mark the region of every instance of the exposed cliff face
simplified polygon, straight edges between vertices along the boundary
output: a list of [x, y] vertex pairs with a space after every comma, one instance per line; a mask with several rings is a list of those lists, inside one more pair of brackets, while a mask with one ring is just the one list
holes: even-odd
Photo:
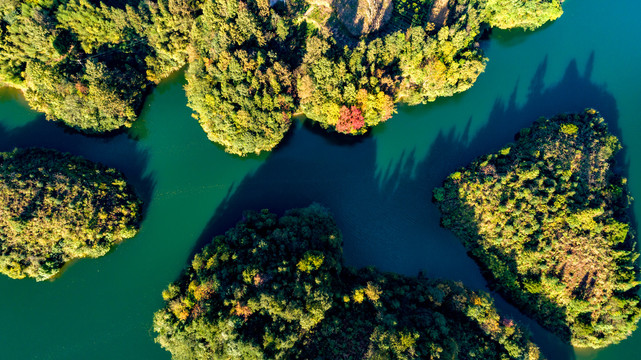
[[359, 36], [375, 32], [385, 25], [391, 18], [393, 8], [391, 0], [335, 0], [334, 7], [337, 11], [337, 15], [341, 22], [350, 33], [355, 36]]
[[429, 21], [434, 24], [438, 28], [447, 25], [447, 21], [449, 14], [449, 0], [436, 0], [433, 4], [431, 10]]

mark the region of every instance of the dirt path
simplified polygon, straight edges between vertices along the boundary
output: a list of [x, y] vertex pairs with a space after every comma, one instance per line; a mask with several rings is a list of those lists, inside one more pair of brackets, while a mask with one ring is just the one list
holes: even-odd
[[436, 28], [439, 28], [446, 25], [449, 13], [448, 4], [449, 0], [437, 0], [433, 3], [432, 7], [429, 21], [435, 24]]

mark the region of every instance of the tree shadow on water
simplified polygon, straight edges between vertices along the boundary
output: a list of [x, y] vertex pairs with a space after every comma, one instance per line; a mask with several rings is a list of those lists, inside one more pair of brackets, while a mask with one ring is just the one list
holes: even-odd
[[[516, 104], [518, 83], [508, 101], [497, 99], [486, 124], [470, 138], [470, 122], [462, 134], [457, 136], [455, 127], [439, 133], [426, 158], [417, 164], [417, 181], [429, 184], [431, 188], [440, 186], [444, 178], [459, 168], [468, 164], [477, 157], [487, 153], [495, 152], [512, 141], [520, 129], [531, 126], [534, 121], [541, 116], [550, 117], [556, 114], [581, 112], [587, 108], [593, 108], [599, 111], [608, 123], [610, 132], [621, 138], [621, 130], [619, 126], [619, 114], [615, 98], [606, 89], [605, 84], [594, 84], [591, 79], [594, 57], [592, 52], [583, 73], [579, 72], [575, 59], [569, 63], [563, 76], [557, 84], [547, 87], [544, 83], [547, 67], [547, 59], [543, 60], [530, 83], [526, 104], [520, 106]], [[533, 321], [519, 313], [502, 298], [495, 296], [499, 310], [514, 314], [515, 318], [528, 325], [534, 333], [534, 339], [541, 347], [545, 356], [549, 359], [574, 359], [575, 355], [572, 348], [550, 333], [544, 330]], [[624, 176], [628, 175], [628, 165], [625, 161], [625, 148], [616, 157], [616, 171]], [[431, 204], [433, 216], [439, 216], [436, 206]], [[635, 229], [634, 215], [630, 208], [630, 218]]]
[[0, 151], [10, 151], [15, 148], [38, 147], [54, 149], [83, 157], [116, 169], [124, 173], [128, 182], [143, 201], [143, 221], [150, 204], [155, 186], [155, 180], [153, 174], [146, 172], [149, 156], [148, 151], [141, 148], [139, 144], [124, 134], [109, 137], [85, 136], [75, 131], [68, 129], [61, 125], [45, 120], [43, 115], [17, 128], [9, 129], [0, 124]]
[[[433, 188], [440, 186], [446, 176], [481, 155], [496, 151], [514, 139], [514, 135], [523, 127], [528, 127], [539, 117], [564, 112], [578, 112], [593, 106], [604, 115], [612, 131], [617, 134], [618, 112], [614, 98], [602, 86], [594, 84], [591, 79], [592, 55], [585, 71], [580, 75], [575, 60], [569, 64], [563, 77], [557, 84], [547, 88], [543, 82], [548, 63], [544, 59], [532, 80], [526, 104], [520, 107], [516, 103], [516, 90], [507, 102], [497, 98], [487, 124], [473, 134], [471, 130], [472, 118], [462, 133], [453, 128], [440, 131], [425, 157], [419, 160], [414, 152], [406, 152], [382, 181], [379, 177], [376, 162], [376, 138], [368, 136], [347, 140], [338, 134], [328, 134], [313, 125], [298, 125], [287, 144], [272, 153], [257, 171], [245, 177], [241, 183], [231, 188], [225, 200], [213, 210], [213, 214], [194, 246], [192, 255], [200, 251], [215, 235], [223, 233], [241, 219], [243, 211], [267, 208], [281, 214], [287, 209], [306, 206], [313, 202], [319, 202], [331, 210], [343, 235], [344, 258], [347, 265], [358, 267], [373, 265], [382, 270], [414, 276], [421, 270], [428, 277], [461, 281], [469, 288], [487, 290], [487, 284], [477, 265], [467, 254], [465, 249], [452, 233], [440, 227], [440, 213], [431, 201]], [[548, 359], [570, 360], [575, 358], [572, 348], [524, 316], [500, 297], [495, 297], [498, 309], [527, 325]]]

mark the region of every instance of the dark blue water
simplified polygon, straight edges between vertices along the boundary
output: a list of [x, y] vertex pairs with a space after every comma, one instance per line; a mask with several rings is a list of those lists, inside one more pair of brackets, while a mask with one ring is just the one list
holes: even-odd
[[[0, 151], [33, 144], [72, 152], [123, 170], [146, 200], [146, 215], [139, 235], [123, 243], [105, 257], [77, 261], [53, 282], [16, 281], [0, 276], [0, 347], [3, 359], [169, 359], [170, 355], [153, 342], [152, 316], [163, 304], [160, 292], [176, 278], [193, 253], [214, 236], [236, 223], [245, 209], [269, 208], [278, 212], [319, 202], [331, 208], [343, 232], [345, 261], [352, 266], [374, 265], [384, 270], [416, 275], [421, 269], [427, 276], [458, 280], [475, 289], [486, 289], [486, 283], [455, 237], [439, 227], [439, 215], [431, 200], [431, 191], [447, 175], [481, 154], [501, 148], [520, 129], [540, 117], [592, 107], [599, 109], [626, 147], [618, 167], [628, 175], [632, 195], [641, 198], [641, 67], [641, 26], [636, 19], [641, 12], [641, 3], [630, 1], [613, 4], [587, 0], [566, 0], [563, 18], [533, 33], [495, 31], [483, 45], [490, 62], [474, 87], [468, 92], [423, 106], [400, 109], [398, 114], [367, 136], [358, 138], [330, 136], [310, 123], [299, 124], [273, 154], [242, 159], [224, 153], [219, 147], [209, 142], [186, 106], [181, 73], [163, 83], [149, 96], [140, 119], [129, 133], [106, 139], [68, 133], [29, 110], [15, 92], [0, 89]], [[526, 320], [548, 359], [640, 359], [641, 337], [637, 334], [622, 343], [600, 351], [576, 351]], [[499, 309], [519, 318], [519, 313], [499, 298]], [[640, 204], [634, 204], [635, 214], [641, 214]]]

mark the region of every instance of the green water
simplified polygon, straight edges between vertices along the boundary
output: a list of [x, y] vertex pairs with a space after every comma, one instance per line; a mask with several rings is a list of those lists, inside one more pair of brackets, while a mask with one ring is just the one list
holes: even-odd
[[[152, 313], [163, 305], [161, 290], [176, 278], [190, 257], [211, 237], [236, 223], [244, 209], [270, 208], [278, 212], [317, 201], [331, 208], [343, 232], [345, 261], [354, 266], [374, 265], [384, 270], [414, 275], [423, 270], [427, 276], [458, 280], [475, 289], [486, 289], [486, 283], [453, 234], [438, 227], [438, 211], [430, 202], [432, 189], [448, 174], [484, 152], [494, 151], [512, 139], [514, 133], [540, 116], [593, 107], [599, 109], [626, 147], [619, 165], [628, 175], [632, 194], [641, 200], [641, 67], [641, 26], [637, 20], [641, 4], [631, 0], [615, 3], [592, 0], [566, 0], [563, 18], [533, 33], [495, 31], [490, 40], [482, 43], [490, 62], [474, 87], [469, 92], [424, 106], [400, 109], [396, 116], [363, 138], [331, 137], [308, 123], [298, 125], [275, 152], [264, 156], [243, 159], [228, 155], [208, 140], [190, 114], [183, 91], [184, 79], [181, 73], [161, 84], [147, 100], [141, 118], [127, 134], [106, 138], [88, 137], [68, 132], [29, 110], [16, 92], [0, 88], [0, 151], [19, 146], [46, 146], [77, 154], [122, 169], [146, 200], [146, 215], [139, 235], [127, 241], [103, 258], [82, 260], [70, 265], [56, 281], [40, 283], [0, 277], [0, 359], [170, 359], [170, 355], [153, 342]], [[641, 351], [641, 331], [620, 344], [600, 351], [575, 351], [527, 319], [499, 298], [499, 309], [527, 323], [548, 359], [637, 359]], [[635, 214], [641, 214], [641, 201], [634, 205]]]

